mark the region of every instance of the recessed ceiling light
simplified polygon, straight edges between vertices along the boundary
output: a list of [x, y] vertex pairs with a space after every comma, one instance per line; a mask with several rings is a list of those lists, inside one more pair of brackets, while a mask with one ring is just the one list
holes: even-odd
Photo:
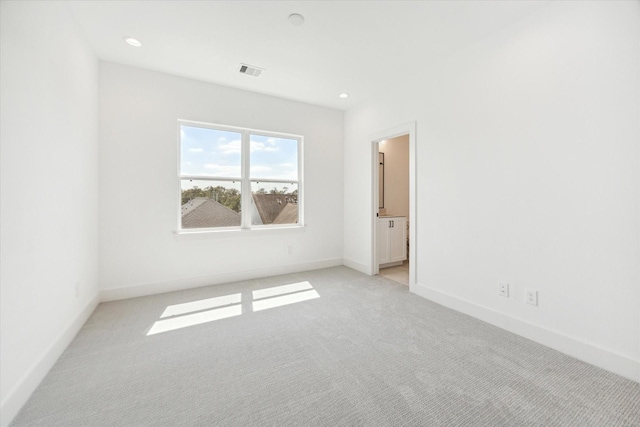
[[350, 96], [346, 93], [341, 93], [339, 96], [340, 98], [345, 99], [349, 97]]
[[290, 23], [296, 26], [299, 26], [303, 24], [305, 20], [303, 16], [302, 15], [297, 13], [292, 13], [294, 14], [289, 15], [288, 19]]
[[142, 45], [142, 43], [137, 39], [133, 37], [126, 36], [122, 38], [125, 42], [131, 46], [136, 47], [141, 47]]

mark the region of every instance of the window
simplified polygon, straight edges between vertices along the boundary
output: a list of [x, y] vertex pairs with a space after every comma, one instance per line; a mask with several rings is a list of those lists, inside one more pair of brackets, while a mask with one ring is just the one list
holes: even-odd
[[180, 230], [268, 228], [301, 224], [302, 214], [302, 184], [301, 179], [302, 137], [277, 133], [183, 121], [179, 121], [180, 158], [179, 163], [180, 197], [179, 226]]

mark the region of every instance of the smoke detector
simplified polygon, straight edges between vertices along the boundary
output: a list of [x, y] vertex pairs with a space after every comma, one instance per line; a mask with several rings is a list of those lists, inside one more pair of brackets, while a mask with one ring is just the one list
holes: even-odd
[[245, 64], [240, 64], [239, 73], [248, 75], [250, 76], [259, 77], [264, 70], [264, 69], [257, 67]]
[[290, 15], [289, 15], [288, 19], [291, 24], [295, 26], [299, 26], [303, 24], [305, 20], [302, 14], [294, 13]]

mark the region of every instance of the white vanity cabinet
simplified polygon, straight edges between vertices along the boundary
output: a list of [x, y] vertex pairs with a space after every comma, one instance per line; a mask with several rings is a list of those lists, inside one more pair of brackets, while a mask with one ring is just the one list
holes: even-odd
[[406, 217], [398, 216], [387, 216], [383, 217], [379, 217], [377, 221], [377, 254], [378, 262], [381, 268], [387, 267], [395, 265], [400, 265], [406, 259], [407, 255], [406, 221]]

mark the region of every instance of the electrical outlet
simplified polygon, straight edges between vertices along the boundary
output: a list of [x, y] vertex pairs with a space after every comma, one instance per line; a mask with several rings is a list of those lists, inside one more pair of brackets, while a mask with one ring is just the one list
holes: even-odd
[[537, 290], [526, 289], [525, 292], [525, 302], [532, 305], [537, 306], [538, 304], [538, 294]]
[[287, 247], [287, 251], [288, 255], [292, 255], [293, 251], [293, 247], [292, 245], [288, 245]]
[[509, 297], [509, 284], [507, 283], [498, 283], [498, 295], [505, 297]]

